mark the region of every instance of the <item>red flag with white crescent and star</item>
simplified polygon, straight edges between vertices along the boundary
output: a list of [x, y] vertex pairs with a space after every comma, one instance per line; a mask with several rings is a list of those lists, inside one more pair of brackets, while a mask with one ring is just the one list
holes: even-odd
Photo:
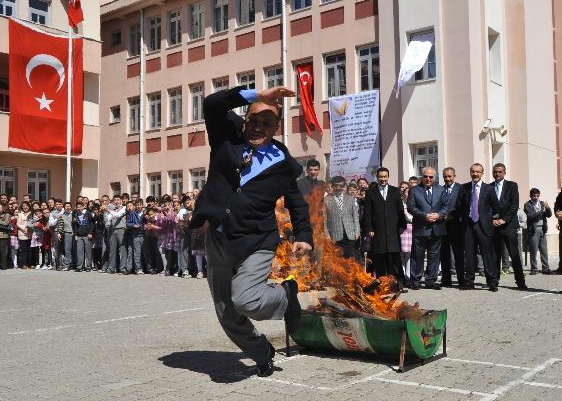
[[[9, 81], [10, 113], [8, 146], [33, 152], [65, 155], [67, 147], [68, 73], [68, 37], [50, 34], [33, 27], [29, 27], [9, 19]], [[82, 58], [83, 38], [75, 38], [73, 42], [73, 53], [72, 114], [73, 118], [72, 155], [82, 154], [83, 120], [83, 62]]]
[[305, 122], [305, 126], [308, 132], [309, 136], [312, 136], [310, 125], [314, 125], [316, 130], [322, 134], [322, 127], [318, 121], [314, 108], [313, 97], [313, 67], [312, 63], [305, 63], [297, 66], [297, 73], [300, 92], [300, 97], [301, 105]]
[[81, 6], [81, 0], [69, 0], [68, 5], [68, 17], [69, 23], [72, 27], [77, 28], [77, 25], [84, 20], [83, 13]]

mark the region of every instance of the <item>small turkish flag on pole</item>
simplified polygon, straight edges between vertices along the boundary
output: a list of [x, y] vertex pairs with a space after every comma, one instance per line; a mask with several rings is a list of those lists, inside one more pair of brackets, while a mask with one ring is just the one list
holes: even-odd
[[[68, 67], [68, 37], [45, 33], [37, 28], [24, 25], [9, 19], [9, 92], [10, 98], [9, 147], [17, 148], [40, 153], [65, 155], [67, 151], [68, 91], [67, 87], [69, 74]], [[83, 41], [81, 37], [72, 40], [73, 49], [72, 66], [72, 79], [73, 95], [71, 104], [72, 120], [72, 154], [77, 155], [82, 154], [83, 118], [83, 68], [82, 53]]]
[[312, 136], [310, 125], [313, 124], [318, 131], [322, 134], [322, 128], [317, 118], [314, 107], [313, 100], [313, 68], [312, 63], [308, 63], [304, 64], [297, 65], [297, 73], [300, 92], [300, 100], [305, 121], [305, 125], [309, 135]]
[[83, 13], [81, 6], [81, 0], [69, 0], [68, 5], [68, 17], [69, 23], [73, 28], [77, 28], [77, 25], [84, 20]]

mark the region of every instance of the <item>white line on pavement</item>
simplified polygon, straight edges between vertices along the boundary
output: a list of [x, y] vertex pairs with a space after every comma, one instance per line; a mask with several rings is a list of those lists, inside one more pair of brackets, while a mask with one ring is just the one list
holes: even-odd
[[534, 293], [521, 297], [521, 299], [526, 299], [537, 296], [544, 295], [551, 293], [555, 293], [561, 291], [558, 289], [551, 289], [547, 291], [549, 292], [538, 292]]
[[31, 333], [35, 333], [39, 332], [50, 331], [59, 330], [72, 327], [77, 327], [77, 325], [72, 324], [70, 325], [64, 325], [48, 328], [41, 328], [33, 330], [21, 331], [8, 333], [8, 335], [15, 335]]
[[477, 364], [493, 366], [514, 369], [529, 371], [533, 369], [531, 368], [525, 367], [498, 363], [482, 361], [460, 359], [445, 357], [444, 360], [447, 360], [457, 362], [466, 363]]
[[161, 315], [165, 315], [169, 314], [180, 313], [191, 311], [205, 310], [204, 309], [206, 308], [202, 308], [203, 307], [199, 308], [195, 308], [172, 311], [169, 311], [161, 313]]
[[139, 315], [137, 316], [133, 316], [118, 318], [105, 320], [97, 321], [93, 322], [93, 324], [97, 324], [104, 323], [119, 321], [135, 319], [149, 317], [149, 315]]
[[390, 379], [382, 378], [383, 377], [378, 377], [373, 379], [381, 382], [397, 384], [408, 386], [417, 387], [434, 390], [443, 391], [466, 395], [477, 395], [481, 396], [486, 397], [492, 396], [493, 394], [462, 389], [457, 389], [457, 388], [429, 385], [421, 383]]
[[562, 389], [562, 385], [556, 385], [547, 383], [533, 382], [524, 381], [523, 384], [533, 386], [548, 388], [555, 389]]
[[263, 377], [252, 376], [251, 378], [255, 380], [257, 380], [277, 383], [281, 384], [290, 385], [298, 387], [302, 387], [314, 390], [329, 391], [331, 391], [335, 389], [329, 387], [315, 386], [300, 383], [294, 382], [275, 379]]

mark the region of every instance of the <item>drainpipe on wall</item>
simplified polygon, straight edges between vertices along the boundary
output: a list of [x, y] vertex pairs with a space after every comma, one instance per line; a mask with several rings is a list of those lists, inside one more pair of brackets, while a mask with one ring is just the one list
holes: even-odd
[[139, 118], [140, 122], [139, 133], [139, 195], [141, 199], [145, 199], [145, 166], [144, 162], [145, 148], [145, 91], [144, 85], [146, 72], [144, 36], [144, 9], [140, 9], [140, 78], [139, 111]]
[[[288, 80], [287, 57], [287, 29], [286, 25], [287, 19], [286, 4], [286, 0], [282, 0], [282, 14], [281, 18], [282, 36], [282, 59], [283, 81], [283, 86], [288, 88]], [[285, 97], [283, 99], [283, 142], [288, 148], [288, 102], [289, 98]]]

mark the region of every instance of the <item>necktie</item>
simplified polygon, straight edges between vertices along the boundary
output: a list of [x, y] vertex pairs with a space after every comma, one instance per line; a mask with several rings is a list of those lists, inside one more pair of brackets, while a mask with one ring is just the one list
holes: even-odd
[[338, 205], [340, 213], [341, 214], [343, 214], [343, 192], [342, 194], [336, 197], [336, 198]]
[[471, 219], [476, 223], [479, 219], [478, 203], [479, 199], [479, 193], [477, 190], [477, 185], [475, 184], [474, 183], [472, 192], [471, 213]]
[[446, 185], [446, 189], [447, 193], [448, 194], [450, 195], [452, 191], [451, 185]]
[[251, 148], [251, 146], [247, 154], [248, 155], [243, 156], [243, 159], [238, 169], [239, 174], [240, 173], [245, 169], [250, 167], [252, 163], [252, 157], [254, 152], [254, 148]]
[[382, 195], [384, 200], [386, 201], [387, 193], [387, 186], [386, 186], [382, 188]]
[[498, 200], [500, 200], [501, 194], [500, 183], [496, 183], [496, 195]]

